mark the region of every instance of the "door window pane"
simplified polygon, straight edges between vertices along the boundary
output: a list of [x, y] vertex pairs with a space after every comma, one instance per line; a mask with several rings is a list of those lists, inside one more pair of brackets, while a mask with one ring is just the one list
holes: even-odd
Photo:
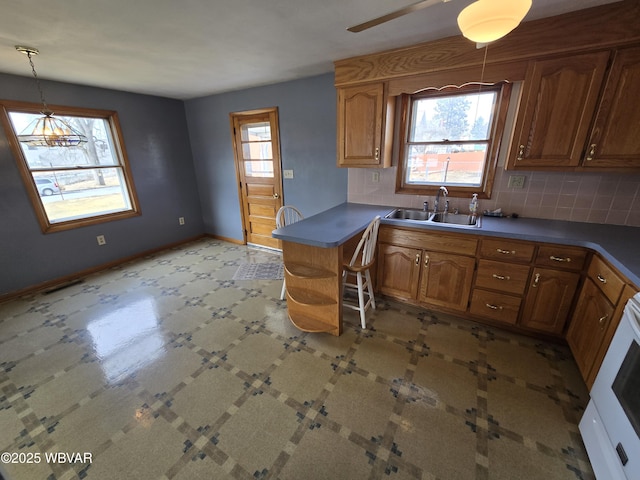
[[271, 140], [271, 134], [270, 125], [268, 121], [264, 122], [252, 123], [242, 125], [241, 132], [241, 138], [243, 142], [248, 141]]
[[245, 175], [248, 177], [263, 177], [273, 178], [274, 174], [273, 161], [244, 161]]
[[259, 160], [257, 159], [266, 160], [270, 160], [273, 158], [272, 149], [272, 145], [270, 141], [266, 142], [259, 142], [243, 143], [243, 155], [244, 159], [249, 160]]

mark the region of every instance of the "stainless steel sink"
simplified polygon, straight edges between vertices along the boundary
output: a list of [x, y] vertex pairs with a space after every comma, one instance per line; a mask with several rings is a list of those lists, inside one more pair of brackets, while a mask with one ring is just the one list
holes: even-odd
[[428, 221], [432, 213], [421, 210], [413, 209], [407, 209], [399, 208], [390, 213], [385, 216], [385, 218], [394, 219], [408, 220], [421, 221]]
[[474, 216], [463, 214], [448, 213], [440, 212], [436, 214], [432, 212], [426, 212], [422, 210], [414, 209], [398, 208], [385, 216], [387, 219], [402, 220], [425, 223], [432, 223], [461, 228], [479, 228], [481, 225], [481, 216]]
[[438, 213], [433, 215], [430, 219], [431, 222], [453, 225], [461, 227], [480, 227], [480, 217], [476, 215], [457, 214], [447, 213]]

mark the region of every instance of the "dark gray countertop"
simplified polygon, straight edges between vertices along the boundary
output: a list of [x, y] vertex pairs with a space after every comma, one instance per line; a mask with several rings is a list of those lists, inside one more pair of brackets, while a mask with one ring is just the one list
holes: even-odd
[[430, 223], [401, 220], [384, 219], [385, 215], [397, 207], [369, 205], [352, 203], [344, 203], [326, 211], [289, 226], [274, 230], [273, 236], [282, 240], [328, 248], [340, 245], [364, 228], [377, 214], [383, 217], [382, 223], [434, 231], [445, 231], [463, 234], [491, 236], [541, 242], [580, 246], [594, 250], [603, 256], [640, 289], [640, 228], [612, 225], [540, 219], [483, 217], [480, 228], [464, 228]]
[[344, 243], [367, 226], [376, 215], [383, 217], [396, 207], [390, 207], [352, 203], [344, 203], [291, 225], [274, 230], [272, 236], [281, 240], [326, 248], [336, 247]]

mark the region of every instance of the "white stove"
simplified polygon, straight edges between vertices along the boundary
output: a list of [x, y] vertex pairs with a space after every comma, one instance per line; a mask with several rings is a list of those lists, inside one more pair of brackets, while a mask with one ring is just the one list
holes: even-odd
[[626, 303], [623, 316], [613, 338], [590, 393], [591, 399], [579, 426], [595, 475], [598, 480], [640, 480], [640, 292]]

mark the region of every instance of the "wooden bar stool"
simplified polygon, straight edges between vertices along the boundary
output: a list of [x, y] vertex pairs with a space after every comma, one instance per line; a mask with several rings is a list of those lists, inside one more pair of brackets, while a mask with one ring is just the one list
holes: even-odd
[[[380, 224], [380, 216], [376, 216], [370, 223], [365, 230], [349, 262], [343, 264], [343, 286], [344, 292], [357, 292], [358, 304], [353, 304], [345, 299], [342, 304], [348, 308], [360, 311], [361, 328], [366, 329], [366, 318], [365, 313], [369, 306], [375, 310], [375, 301], [370, 271], [374, 261], [379, 226]], [[365, 303], [365, 294], [368, 297]]]

